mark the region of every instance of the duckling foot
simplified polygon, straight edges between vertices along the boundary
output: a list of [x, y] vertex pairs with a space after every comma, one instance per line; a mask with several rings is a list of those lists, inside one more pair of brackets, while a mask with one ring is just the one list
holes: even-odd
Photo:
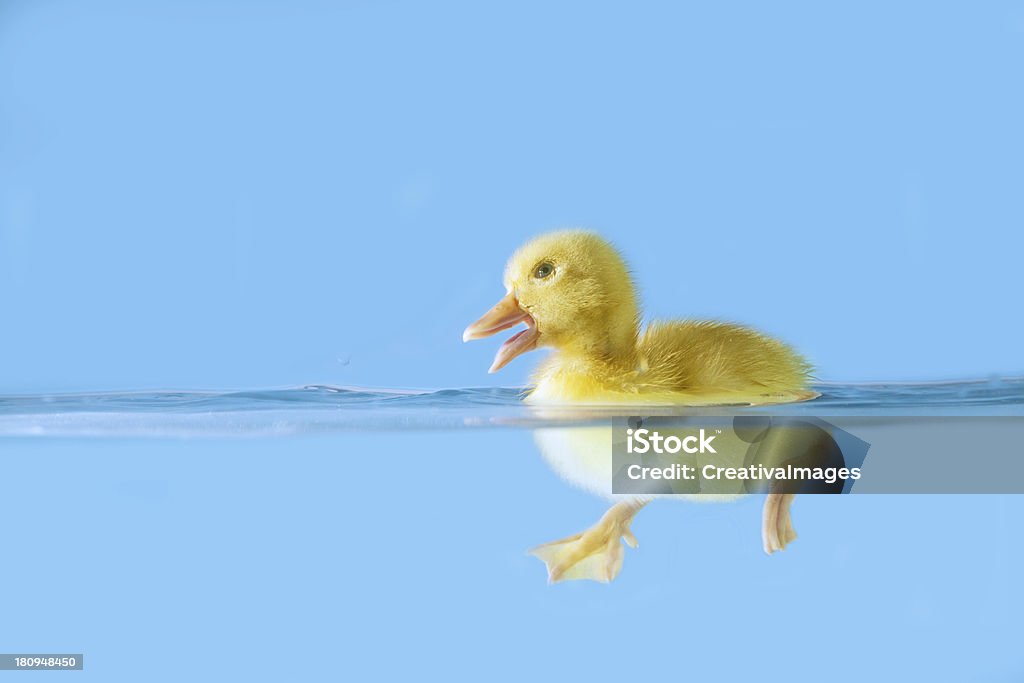
[[616, 504], [594, 525], [582, 533], [536, 547], [529, 552], [543, 561], [547, 567], [549, 584], [567, 580], [588, 579], [604, 583], [612, 581], [620, 572], [624, 557], [624, 551], [620, 538], [624, 540], [632, 549], [639, 545], [629, 527], [635, 515], [647, 502], [628, 501]]
[[795, 498], [795, 494], [782, 494], [774, 493], [767, 496], [763, 507], [762, 524], [762, 538], [764, 551], [768, 554], [785, 549], [789, 543], [798, 538], [793, 528], [790, 512], [790, 506]]

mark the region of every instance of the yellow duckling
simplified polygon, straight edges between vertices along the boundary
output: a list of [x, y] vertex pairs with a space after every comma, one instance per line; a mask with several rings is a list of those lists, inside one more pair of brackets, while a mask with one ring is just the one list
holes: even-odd
[[[718, 322], [674, 321], [650, 323], [641, 333], [639, 305], [627, 266], [615, 248], [594, 232], [570, 229], [538, 237], [517, 250], [504, 269], [505, 298], [464, 331], [463, 341], [483, 338], [524, 323], [527, 327], [507, 340], [498, 351], [489, 372], [496, 372], [522, 353], [546, 346], [555, 351], [536, 371], [527, 401], [537, 404], [604, 405], [696, 405], [801, 401], [818, 396], [808, 388], [810, 365], [785, 344], [743, 326]], [[594, 526], [580, 534], [540, 546], [532, 552], [546, 563], [551, 582], [573, 579], [613, 580], [623, 565], [622, 537], [634, 548], [637, 542], [630, 530], [631, 519], [651, 498], [611, 494], [611, 428], [555, 428], [536, 430], [535, 437], [545, 458], [565, 479], [617, 502]], [[788, 514], [793, 495], [770, 493], [763, 508], [762, 539], [765, 553], [781, 550], [796, 537]], [[735, 496], [704, 496], [700, 499], [735, 500]]]
[[641, 334], [639, 305], [627, 266], [615, 248], [595, 233], [579, 230], [555, 232], [534, 239], [516, 251], [507, 264], [503, 280], [508, 294], [479, 320], [464, 330], [463, 341], [483, 338], [525, 322], [527, 327], [501, 346], [489, 371], [494, 373], [520, 354], [544, 346], [556, 350], [536, 371], [528, 401], [538, 403], [597, 404], [660, 404], [771, 403], [806, 400], [818, 394], [807, 389], [810, 370], [808, 363], [785, 344], [742, 326], [718, 322], [696, 321], [652, 322]]

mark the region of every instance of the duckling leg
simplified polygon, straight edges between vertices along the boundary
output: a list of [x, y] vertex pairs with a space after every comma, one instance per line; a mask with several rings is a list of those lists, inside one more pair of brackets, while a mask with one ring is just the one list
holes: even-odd
[[790, 506], [795, 498], [795, 494], [769, 493], [766, 498], [763, 509], [762, 522], [762, 538], [764, 551], [768, 554], [785, 549], [788, 544], [798, 537], [793, 529], [790, 511]]
[[624, 557], [624, 551], [620, 539], [624, 539], [631, 548], [636, 548], [638, 543], [629, 526], [637, 512], [649, 502], [649, 498], [638, 498], [614, 504], [597, 523], [582, 533], [536, 547], [528, 552], [543, 561], [547, 567], [549, 584], [565, 580], [588, 579], [606, 583], [614, 579], [621, 569]]

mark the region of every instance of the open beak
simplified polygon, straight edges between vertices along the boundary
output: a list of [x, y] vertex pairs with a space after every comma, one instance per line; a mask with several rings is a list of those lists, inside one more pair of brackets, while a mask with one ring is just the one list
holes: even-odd
[[539, 333], [534, 320], [527, 311], [521, 308], [514, 293], [510, 292], [478, 320], [465, 329], [463, 336], [463, 342], [487, 337], [522, 323], [526, 324], [526, 329], [517, 333], [507, 340], [499, 349], [490, 368], [489, 373], [496, 372], [506, 365], [513, 359], [521, 354], [536, 348]]

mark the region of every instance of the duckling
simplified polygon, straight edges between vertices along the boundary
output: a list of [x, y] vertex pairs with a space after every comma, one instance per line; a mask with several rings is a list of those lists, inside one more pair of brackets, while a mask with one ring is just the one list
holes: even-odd
[[807, 388], [811, 366], [784, 343], [737, 324], [689, 320], [653, 322], [641, 332], [639, 307], [634, 286], [624, 260], [613, 246], [593, 232], [571, 229], [540, 236], [517, 250], [506, 266], [504, 280], [507, 296], [463, 332], [464, 341], [483, 338], [522, 323], [527, 327], [500, 346], [489, 372], [496, 372], [518, 356], [535, 348], [550, 347], [556, 351], [535, 372], [528, 402], [547, 404], [591, 404], [706, 405], [743, 402], [761, 404], [807, 400], [818, 395]]
[[[546, 346], [555, 350], [534, 373], [526, 402], [544, 405], [668, 405], [763, 404], [809, 400], [819, 395], [808, 388], [811, 368], [808, 362], [785, 344], [749, 328], [731, 323], [686, 320], [653, 322], [641, 331], [639, 303], [629, 271], [619, 251], [596, 233], [583, 230], [566, 230], [540, 236], [515, 251], [504, 271], [505, 297], [464, 331], [463, 341], [484, 338], [524, 323], [525, 327], [501, 345], [488, 372], [496, 372], [523, 353]], [[638, 542], [629, 527], [634, 517], [652, 498], [614, 495], [610, 493], [611, 461], [609, 428], [545, 428], [534, 433], [543, 456], [567, 479], [617, 501], [597, 523], [583, 533], [537, 547], [531, 552], [545, 562], [551, 583], [574, 578], [610, 582], [620, 572], [624, 555], [620, 539], [635, 548]], [[768, 494], [762, 514], [762, 545], [767, 554], [783, 549], [796, 538], [789, 511], [793, 495]], [[701, 496], [701, 500], [734, 500], [737, 496]]]

